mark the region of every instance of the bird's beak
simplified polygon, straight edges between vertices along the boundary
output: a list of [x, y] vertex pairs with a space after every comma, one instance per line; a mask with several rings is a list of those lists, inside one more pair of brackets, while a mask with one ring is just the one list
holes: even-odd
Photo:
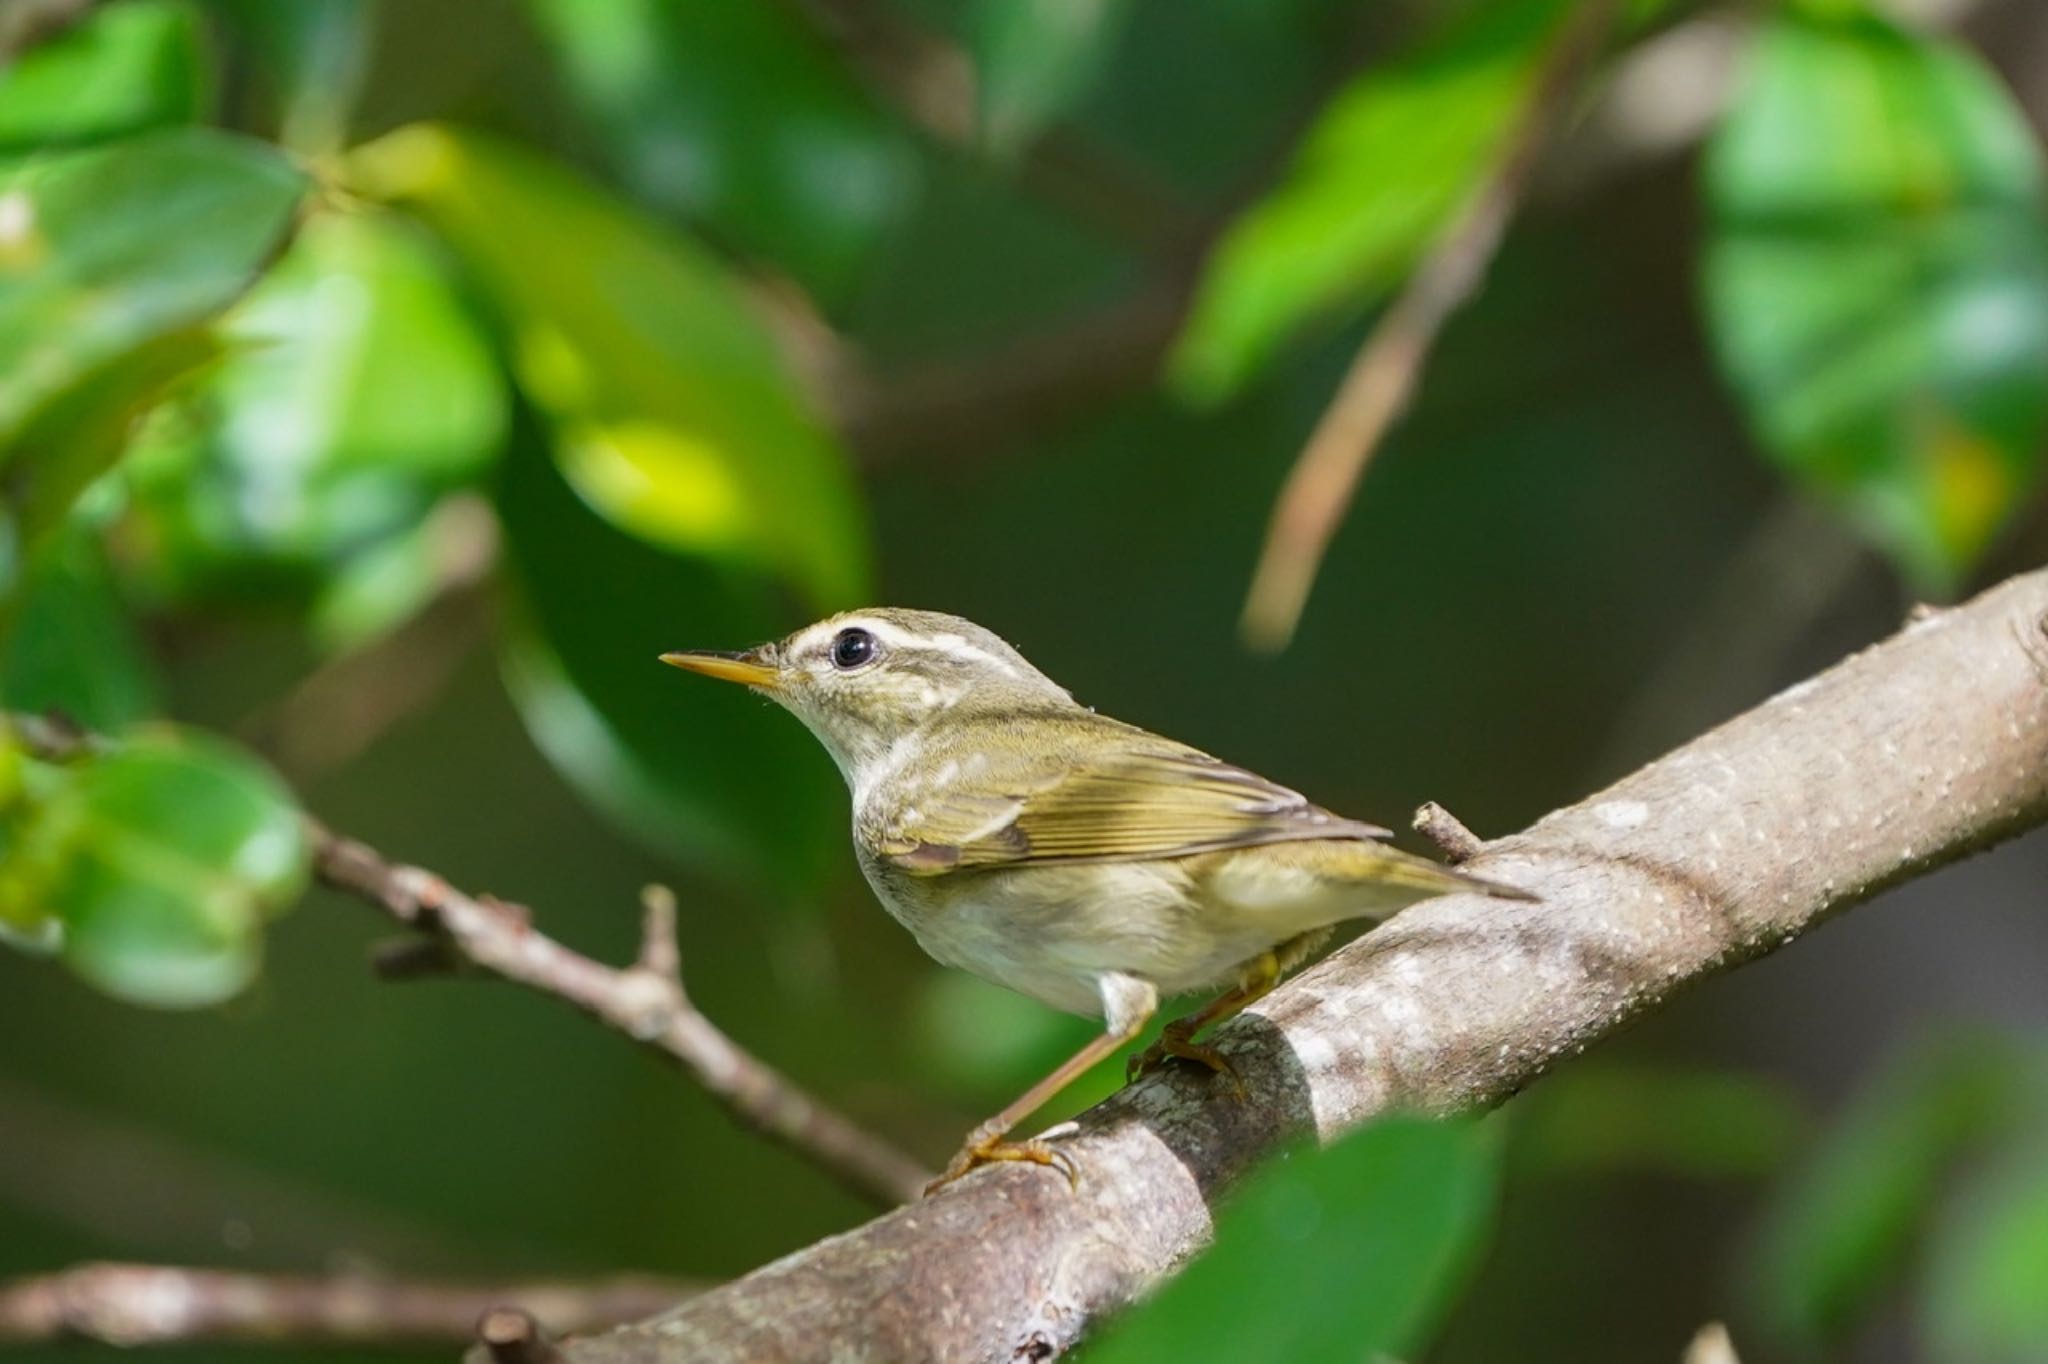
[[764, 660], [764, 650], [757, 649], [743, 652], [730, 652], [699, 650], [674, 651], [660, 655], [661, 661], [700, 674], [753, 687], [772, 689], [779, 685], [781, 676], [779, 668]]

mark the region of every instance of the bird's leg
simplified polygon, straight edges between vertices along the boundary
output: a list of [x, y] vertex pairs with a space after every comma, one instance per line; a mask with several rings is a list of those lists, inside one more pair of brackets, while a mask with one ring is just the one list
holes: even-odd
[[1136, 1037], [1157, 1010], [1157, 995], [1153, 985], [1135, 978], [1109, 972], [1100, 982], [1107, 1028], [1056, 1069], [968, 1134], [961, 1149], [925, 1190], [927, 1196], [980, 1165], [1002, 1161], [1021, 1161], [1050, 1166], [1065, 1174], [1071, 1186], [1078, 1184], [1079, 1172], [1071, 1157], [1041, 1138], [1017, 1142], [1005, 1141], [1008, 1132], [1086, 1071]]
[[1127, 1080], [1135, 1080], [1163, 1066], [1172, 1057], [1198, 1062], [1229, 1079], [1238, 1098], [1245, 1095], [1244, 1085], [1226, 1056], [1214, 1047], [1194, 1041], [1195, 1034], [1204, 1028], [1229, 1019], [1270, 992], [1284, 975], [1309, 957], [1328, 938], [1330, 929], [1317, 929], [1290, 939], [1241, 966], [1238, 983], [1192, 1014], [1166, 1023], [1159, 1041], [1131, 1058], [1127, 1067]]

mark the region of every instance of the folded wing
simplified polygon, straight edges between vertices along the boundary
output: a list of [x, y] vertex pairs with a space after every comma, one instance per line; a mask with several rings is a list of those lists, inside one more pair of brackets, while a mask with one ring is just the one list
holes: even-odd
[[1225, 849], [1307, 839], [1382, 839], [1386, 829], [1333, 815], [1294, 791], [1207, 755], [1134, 730], [1129, 743], [1096, 749], [1055, 775], [1024, 779], [1004, 780], [1001, 771], [985, 774], [971, 796], [932, 791], [886, 816], [874, 839], [880, 854], [904, 870], [928, 873], [1009, 865], [1176, 858]]

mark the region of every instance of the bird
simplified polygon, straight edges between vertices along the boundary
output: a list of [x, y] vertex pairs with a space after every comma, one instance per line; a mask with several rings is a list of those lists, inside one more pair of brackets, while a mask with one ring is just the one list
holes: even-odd
[[1264, 776], [1084, 706], [994, 632], [954, 614], [877, 606], [838, 614], [746, 651], [682, 650], [660, 654], [663, 663], [746, 687], [787, 709], [821, 742], [847, 781], [857, 862], [877, 898], [933, 958], [1064, 1011], [1102, 1018], [1102, 1034], [968, 1135], [931, 1190], [990, 1162], [1021, 1161], [1050, 1166], [1078, 1182], [1074, 1160], [1045, 1138], [1010, 1141], [1011, 1131], [1074, 1079], [1137, 1038], [1167, 997], [1220, 990], [1196, 1012], [1166, 1023], [1157, 1042], [1128, 1060], [1132, 1080], [1178, 1057], [1217, 1072], [1244, 1093], [1229, 1059], [1198, 1036], [1261, 997], [1349, 920], [1382, 920], [1417, 901], [1459, 891], [1527, 901], [1534, 895], [1387, 846], [1388, 829], [1336, 815]]

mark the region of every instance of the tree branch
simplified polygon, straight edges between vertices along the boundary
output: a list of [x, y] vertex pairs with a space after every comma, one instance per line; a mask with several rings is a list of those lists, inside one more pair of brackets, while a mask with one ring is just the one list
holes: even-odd
[[1603, 45], [1621, 8], [1620, 0], [1588, 0], [1553, 44], [1519, 122], [1486, 180], [1421, 262], [1363, 344], [1289, 476], [1276, 503], [1243, 612], [1241, 632], [1252, 647], [1277, 651], [1290, 641], [1328, 545], [1371, 459], [1407, 402], [1443, 324], [1478, 288], [1541, 156], [1579, 93], [1581, 77]]
[[498, 977], [561, 1000], [681, 1066], [747, 1124], [804, 1155], [862, 1194], [892, 1204], [914, 1200], [931, 1175], [919, 1164], [804, 1092], [785, 1076], [736, 1044], [692, 1004], [684, 991], [674, 937], [675, 901], [664, 888], [648, 890], [641, 959], [632, 967], [616, 969], [582, 955], [534, 929], [529, 910], [494, 898], [466, 896], [430, 871], [386, 861], [378, 852], [309, 820], [318, 879], [382, 909], [400, 922], [424, 932], [445, 955], [438, 961], [410, 952], [383, 961], [385, 975], [412, 975], [447, 964], [446, 953]]
[[[915, 1200], [931, 1176], [922, 1166], [819, 1101], [729, 1038], [689, 1001], [681, 981], [673, 896], [660, 886], [646, 890], [642, 953], [634, 966], [618, 970], [578, 953], [534, 929], [529, 909], [490, 896], [469, 896], [423, 868], [389, 862], [373, 848], [335, 833], [309, 816], [304, 819], [316, 878], [367, 902], [426, 936], [378, 954], [379, 973], [393, 979], [446, 973], [464, 963], [569, 1004], [682, 1067], [744, 1122], [807, 1157], [859, 1193], [890, 1205]], [[10, 714], [6, 724], [33, 753], [58, 762], [111, 746], [107, 739], [79, 729], [60, 717]]]
[[1078, 1190], [1046, 1171], [1012, 1165], [979, 1171], [932, 1198], [790, 1256], [653, 1320], [562, 1347], [569, 1364], [656, 1364], [695, 1359], [803, 1360], [829, 1340], [839, 1361], [1046, 1359], [1199, 1250], [1211, 1231], [1211, 1204], [1259, 1156], [1308, 1133], [1327, 1140], [1374, 1115], [1397, 1109], [1448, 1112], [1492, 1105], [1693, 982], [1783, 945], [1849, 905], [2048, 819], [2048, 569], [1924, 620], [1520, 834], [1485, 844], [1469, 865], [1543, 897], [1529, 906], [1460, 894], [1420, 904], [1285, 984], [1218, 1034], [1252, 1097], [1239, 1104], [1196, 1075], [1158, 1073], [1083, 1115], [1063, 1145], [1082, 1171]]
[[633, 1275], [579, 1283], [540, 1281], [481, 1284], [400, 1282], [361, 1272], [331, 1276], [292, 1276], [128, 1263], [95, 1263], [0, 1283], [0, 1345], [82, 1338], [118, 1346], [194, 1343], [398, 1344], [467, 1342], [477, 1337], [480, 1317], [514, 1301], [557, 1332], [592, 1331], [672, 1306], [700, 1287], [681, 1281]]

